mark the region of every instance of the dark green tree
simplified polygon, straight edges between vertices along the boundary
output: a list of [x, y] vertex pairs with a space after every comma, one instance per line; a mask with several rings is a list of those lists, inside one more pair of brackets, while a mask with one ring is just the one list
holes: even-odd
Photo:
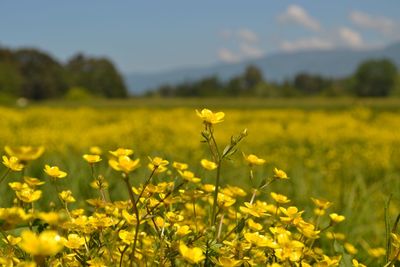
[[253, 94], [258, 84], [263, 82], [265, 80], [261, 71], [257, 66], [253, 65], [249, 65], [245, 70], [242, 76], [243, 82], [242, 86], [244, 91], [242, 93], [246, 95]]
[[306, 95], [315, 95], [320, 93], [331, 85], [331, 81], [318, 75], [313, 75], [305, 73], [300, 73], [294, 77], [293, 85], [301, 94]]
[[33, 49], [22, 49], [16, 51], [13, 56], [15, 61], [18, 65], [19, 72], [23, 78], [21, 89], [21, 96], [31, 99], [38, 100], [61, 96], [65, 93], [68, 87], [65, 78], [63, 66], [46, 53]]
[[379, 60], [370, 60], [366, 61], [359, 66], [354, 75], [354, 84], [353, 88], [355, 95], [365, 97], [367, 96], [378, 97], [384, 97], [389, 95], [395, 86], [396, 82], [397, 70], [396, 66], [388, 59], [381, 59]]
[[0, 60], [0, 93], [11, 96], [16, 97], [20, 96], [21, 94], [21, 87], [23, 82], [23, 78], [20, 74], [18, 67], [18, 66], [14, 63], [10, 61], [1, 62]]
[[122, 98], [128, 95], [126, 87], [121, 76], [111, 61], [105, 58], [94, 58], [86, 57], [82, 54], [78, 54], [69, 60], [66, 66], [70, 85], [74, 87], [83, 87], [88, 89], [91, 94], [111, 98]]

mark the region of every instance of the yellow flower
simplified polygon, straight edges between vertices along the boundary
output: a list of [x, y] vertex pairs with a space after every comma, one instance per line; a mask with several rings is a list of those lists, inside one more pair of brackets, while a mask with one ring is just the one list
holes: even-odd
[[129, 156], [133, 154], [134, 152], [133, 150], [129, 149], [122, 148], [118, 148], [118, 149], [114, 151], [110, 151], [108, 152], [117, 158], [121, 157], [122, 156]]
[[71, 249], [78, 249], [85, 244], [85, 241], [84, 237], [80, 237], [79, 235], [75, 234], [69, 234], [68, 237], [68, 239], [64, 239], [64, 246]]
[[292, 223], [296, 225], [297, 224], [302, 221], [302, 220], [301, 216], [304, 211], [301, 211], [299, 212], [297, 207], [293, 206], [286, 208], [280, 207], [280, 211], [287, 217], [280, 217], [280, 220], [286, 223]]
[[398, 234], [392, 233], [391, 232], [392, 244], [395, 248], [400, 248], [400, 236]]
[[37, 216], [38, 218], [51, 225], [56, 225], [59, 221], [63, 219], [63, 214], [60, 214], [56, 212], [40, 212]]
[[132, 225], [136, 225], [137, 224], [137, 220], [135, 216], [130, 214], [128, 211], [124, 209], [122, 212], [122, 216], [128, 224]]
[[184, 170], [188, 169], [188, 164], [184, 163], [177, 162], [173, 162], [172, 166], [176, 169], [180, 171], [184, 171]]
[[7, 240], [5, 239], [2, 240], [6, 243], [12, 244], [10, 245], [15, 245], [19, 243], [22, 239], [21, 237], [15, 237], [11, 235], [7, 235]]
[[227, 185], [225, 189], [224, 188], [224, 193], [225, 193], [233, 197], [236, 196], [243, 197], [247, 195], [246, 191], [241, 188], [240, 187]]
[[57, 253], [62, 250], [63, 246], [61, 238], [56, 231], [45, 230], [38, 235], [30, 231], [26, 231], [22, 232], [21, 236], [22, 240], [18, 245], [26, 252], [34, 256], [48, 256], [53, 255]]
[[270, 194], [273, 199], [278, 203], [283, 204], [290, 202], [290, 201], [287, 197], [287, 196], [280, 194], [276, 194], [278, 193], [271, 192]]
[[215, 188], [215, 185], [211, 184], [203, 184], [202, 186], [204, 191], [211, 193], [209, 192], [214, 192]]
[[332, 204], [332, 202], [327, 201], [327, 200], [311, 198], [311, 199], [318, 208], [321, 209], [325, 210], [329, 208]]
[[89, 148], [89, 152], [92, 154], [97, 155], [102, 155], [102, 149], [100, 147], [96, 146], [92, 146]]
[[235, 258], [231, 257], [226, 257], [223, 256], [219, 257], [217, 262], [215, 263], [219, 266], [226, 267], [233, 267], [240, 266], [243, 262], [243, 260], [236, 260]]
[[169, 220], [167, 221], [174, 222], [179, 222], [184, 220], [184, 218], [181, 214], [169, 211], [165, 214], [167, 219]]
[[9, 156], [13, 156], [16, 157], [23, 162], [31, 161], [36, 159], [40, 157], [43, 153], [45, 149], [41, 146], [39, 147], [23, 146], [17, 147], [13, 147], [5, 146], [5, 151]]
[[352, 266], [355, 267], [365, 267], [367, 266], [363, 264], [358, 262], [356, 259], [352, 259]]
[[187, 261], [192, 264], [196, 264], [204, 260], [205, 258], [205, 257], [201, 248], [197, 247], [190, 248], [186, 246], [182, 241], [179, 246], [179, 251], [183, 258]]
[[128, 245], [132, 243], [134, 239], [134, 234], [135, 233], [124, 230], [120, 230], [118, 233], [119, 238], [126, 244]]
[[317, 266], [339, 266], [339, 264], [341, 260], [341, 256], [331, 258], [325, 255], [322, 255], [323, 259], [324, 260], [321, 260]]
[[162, 217], [159, 216], [154, 219], [156, 220], [154, 220], [156, 225], [160, 228], [165, 228], [171, 225], [165, 221]]
[[60, 199], [67, 203], [71, 203], [76, 201], [72, 194], [73, 193], [69, 190], [65, 190], [59, 193], [59, 195]]
[[30, 219], [31, 215], [26, 213], [23, 208], [17, 207], [12, 207], [10, 208], [0, 208], [0, 219], [6, 222], [4, 223], [6, 224], [3, 223], [2, 227], [6, 227], [3, 225], [7, 224], [10, 226], [21, 223], [29, 219]]
[[275, 254], [280, 260], [284, 261], [288, 259], [293, 262], [298, 262], [301, 258], [303, 254], [302, 252], [304, 245], [304, 244], [299, 241], [295, 240], [291, 240], [287, 237], [280, 240], [278, 238], [278, 242], [280, 247], [275, 249]]
[[213, 113], [211, 110], [207, 109], [202, 109], [200, 113], [197, 109], [196, 112], [197, 114], [205, 123], [210, 124], [216, 124], [222, 122], [225, 116], [226, 115], [222, 112]]
[[346, 238], [345, 234], [341, 233], [337, 233], [329, 231], [327, 232], [326, 233], [326, 237], [329, 239], [344, 240]]
[[29, 186], [25, 183], [15, 182], [10, 182], [8, 185], [10, 186], [12, 190], [17, 191], [21, 190], [28, 187]]
[[202, 167], [208, 170], [213, 170], [217, 168], [219, 166], [214, 162], [210, 161], [206, 159], [202, 159], [200, 163], [201, 163]]
[[83, 159], [84, 159], [89, 163], [91, 164], [99, 162], [102, 160], [100, 156], [99, 155], [85, 154], [83, 155]]
[[250, 218], [250, 219], [247, 220], [247, 224], [251, 230], [256, 231], [260, 231], [264, 228], [263, 227], [260, 223], [255, 222], [254, 220]]
[[266, 161], [263, 159], [257, 157], [256, 155], [252, 154], [246, 156], [244, 153], [243, 155], [246, 161], [250, 166], [257, 165], [263, 165]]
[[384, 248], [380, 247], [376, 248], [371, 248], [367, 250], [369, 251], [367, 251], [370, 256], [376, 258], [382, 257], [382, 256], [386, 255], [386, 250]]
[[178, 170], [178, 171], [182, 178], [190, 182], [197, 183], [201, 181], [201, 179], [194, 176], [194, 173], [190, 171], [186, 171], [186, 170], [182, 172], [183, 171]]
[[170, 163], [168, 161], [163, 159], [159, 157], [157, 157], [153, 158], [153, 159], [149, 157], [150, 163], [148, 164], [148, 168], [156, 173], [161, 173], [167, 171], [167, 169], [168, 168], [164, 167]]
[[[227, 195], [222, 193], [218, 193], [217, 200], [217, 202], [218, 206], [224, 208], [232, 206], [236, 201], [235, 199]], [[213, 199], [209, 199], [212, 201], [213, 201]]]
[[273, 171], [274, 173], [274, 178], [281, 179], [289, 179], [289, 178], [286, 173], [282, 170], [276, 168], [275, 167]]
[[2, 163], [8, 168], [13, 171], [21, 171], [24, 167], [24, 165], [20, 163], [20, 161], [17, 157], [13, 156], [12, 155], [9, 159], [8, 157], [4, 155], [3, 158], [2, 156], [3, 161]]
[[341, 215], [338, 215], [337, 213], [333, 213], [329, 215], [330, 218], [333, 223], [339, 223], [345, 220], [345, 216]]
[[152, 164], [156, 167], [165, 166], [169, 164], [169, 162], [168, 161], [163, 159], [159, 157], [150, 158], [149, 156], [149, 159], [151, 163]]
[[45, 170], [44, 168], [45, 173], [54, 178], [63, 178], [67, 176], [67, 173], [60, 170], [59, 167], [55, 166], [53, 166], [45, 165]]
[[26, 203], [31, 203], [37, 201], [42, 195], [42, 191], [38, 190], [35, 190], [27, 186], [21, 190], [15, 192], [17, 197], [22, 201]]
[[255, 205], [254, 203], [252, 204], [248, 202], [244, 202], [245, 206], [240, 206], [240, 211], [246, 214], [249, 214], [255, 217], [260, 217], [268, 214], [265, 213], [267, 212], [266, 207], [257, 203]]
[[303, 234], [306, 237], [310, 239], [315, 239], [319, 238], [320, 230], [316, 230], [316, 228], [314, 224], [308, 223], [304, 221], [300, 221], [297, 225], [299, 232]]
[[177, 224], [178, 228], [176, 232], [177, 235], [180, 236], [184, 236], [190, 233], [191, 233], [190, 227], [187, 225], [180, 226], [178, 225]]
[[258, 247], [265, 247], [274, 248], [278, 248], [279, 246], [271, 237], [262, 235], [257, 232], [253, 233], [247, 232], [249, 233], [244, 233], [244, 236], [247, 241], [253, 244]]
[[44, 182], [36, 178], [24, 176], [24, 180], [29, 186], [34, 187], [41, 185], [42, 185], [46, 182]]
[[107, 266], [103, 261], [101, 258], [94, 258], [92, 259], [87, 261], [86, 263], [88, 263], [90, 267], [107, 267]]
[[344, 245], [344, 247], [348, 253], [353, 255], [357, 254], [358, 250], [350, 243], [346, 242]]
[[140, 159], [133, 160], [127, 156], [122, 156], [118, 157], [118, 160], [112, 159], [109, 160], [109, 164], [113, 169], [117, 171], [121, 171], [127, 174], [133, 171], [139, 167], [139, 165]]

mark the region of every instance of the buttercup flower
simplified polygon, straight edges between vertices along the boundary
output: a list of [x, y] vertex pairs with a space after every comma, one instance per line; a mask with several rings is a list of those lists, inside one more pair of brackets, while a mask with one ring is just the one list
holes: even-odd
[[139, 167], [140, 159], [132, 160], [130, 157], [126, 156], [119, 156], [117, 160], [113, 159], [111, 159], [109, 160], [109, 164], [113, 169], [117, 171], [121, 171], [127, 174], [133, 171]]
[[54, 178], [63, 178], [67, 176], [67, 173], [60, 170], [59, 167], [55, 166], [53, 166], [45, 165], [45, 169], [44, 170], [46, 174]]
[[204, 260], [205, 258], [205, 257], [201, 248], [197, 247], [190, 248], [186, 246], [182, 241], [179, 246], [179, 251], [183, 258], [187, 261], [192, 264], [196, 264]]
[[25, 162], [34, 160], [40, 157], [43, 153], [45, 149], [41, 145], [40, 147], [24, 146], [15, 147], [5, 146], [4, 150], [9, 156], [13, 156], [18, 158], [20, 161]]
[[91, 164], [99, 162], [102, 160], [100, 156], [99, 155], [95, 155], [94, 153], [94, 155], [90, 154], [84, 154], [83, 156], [83, 160], [84, 159], [89, 163]]
[[118, 150], [113, 151], [109, 151], [109, 153], [115, 157], [128, 156], [132, 155], [134, 152], [134, 151], [130, 149], [120, 148], [116, 149]]
[[17, 157], [13, 156], [12, 155], [9, 159], [7, 156], [4, 156], [2, 157], [3, 161], [2, 163], [8, 168], [13, 171], [21, 171], [24, 167], [24, 165], [20, 163], [19, 159]]
[[78, 249], [84, 245], [85, 244], [85, 240], [84, 237], [81, 237], [77, 234], [69, 234], [67, 239], [64, 239], [63, 243], [65, 247], [72, 249]]
[[331, 218], [332, 222], [337, 223], [339, 223], [345, 220], [345, 216], [341, 215], [338, 215], [337, 213], [333, 213], [328, 216]]
[[263, 165], [266, 161], [264, 159], [260, 158], [259, 159], [256, 155], [252, 154], [248, 155], [243, 154], [244, 157], [246, 161], [250, 166], [259, 165]]
[[213, 113], [211, 110], [207, 109], [202, 109], [200, 113], [197, 109], [196, 111], [197, 115], [206, 123], [211, 124], [216, 124], [222, 122], [225, 116], [226, 115], [222, 112]]
[[176, 169], [182, 171], [186, 170], [187, 168], [188, 170], [188, 164], [184, 163], [177, 162], [173, 162], [172, 166]]
[[38, 235], [30, 231], [26, 231], [22, 232], [21, 236], [22, 240], [18, 245], [26, 252], [34, 256], [46, 256], [53, 255], [59, 252], [63, 247], [62, 241], [60, 236], [54, 231], [46, 230]]
[[289, 179], [286, 173], [282, 170], [276, 168], [275, 167], [273, 171], [274, 173], [274, 178], [281, 179]]
[[202, 159], [200, 163], [201, 163], [202, 167], [208, 170], [213, 170], [217, 168], [219, 166], [214, 162], [210, 161], [206, 159]]

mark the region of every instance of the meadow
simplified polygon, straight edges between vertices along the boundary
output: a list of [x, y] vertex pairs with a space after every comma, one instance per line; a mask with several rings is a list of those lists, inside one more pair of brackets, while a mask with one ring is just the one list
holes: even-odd
[[[68, 177], [58, 182], [60, 187], [70, 188], [77, 201], [70, 204], [70, 209], [88, 208], [87, 199], [96, 197], [98, 193], [89, 186], [93, 176], [92, 170], [81, 155], [96, 152], [104, 159], [97, 163], [95, 172], [103, 175], [109, 184], [107, 198], [114, 201], [130, 198], [125, 187], [108, 163], [109, 152], [121, 148], [131, 149], [144, 167], [132, 174], [132, 184], [137, 187], [146, 180], [151, 170], [145, 168], [150, 158], [161, 157], [171, 164], [175, 161], [187, 163], [192, 171], [206, 183], [214, 184], [215, 178], [208, 170], [201, 167], [200, 160], [210, 157], [210, 153], [200, 134], [204, 127], [195, 110], [206, 108], [226, 113], [223, 122], [213, 125], [216, 140], [220, 151], [229, 143], [232, 135], [240, 134], [247, 128], [247, 134], [237, 146], [237, 152], [221, 165], [221, 185], [228, 184], [241, 187], [249, 192], [266, 178], [273, 178], [274, 168], [285, 171], [290, 179], [284, 183], [272, 183], [266, 192], [257, 193], [257, 198], [268, 200], [270, 192], [278, 192], [285, 195], [311, 218], [314, 211], [313, 198], [327, 200], [333, 203], [329, 210], [345, 216], [346, 220], [335, 228], [336, 233], [342, 233], [358, 252], [351, 253], [369, 266], [378, 266], [385, 261], [383, 252], [381, 256], [374, 254], [373, 248], [387, 248], [388, 222], [392, 227], [400, 210], [400, 101], [395, 99], [381, 100], [357, 100], [349, 99], [327, 100], [315, 99], [271, 100], [243, 99], [193, 100], [138, 100], [94, 103], [87, 105], [76, 103], [52, 102], [20, 108], [12, 107], [0, 107], [2, 118], [0, 122], [0, 147], [43, 146], [46, 150], [40, 158], [26, 165], [24, 173], [30, 176], [45, 179], [44, 165], [57, 166], [68, 173]], [[0, 188], [0, 207], [6, 207], [12, 203], [15, 194], [4, 184], [21, 180], [21, 172], [11, 172]], [[49, 182], [43, 186], [43, 191], [55, 193], [43, 194], [34, 206], [47, 210], [50, 202], [57, 203], [57, 195]], [[256, 167], [250, 183], [246, 155], [254, 154], [265, 160], [265, 164]], [[154, 176], [154, 183], [163, 181], [163, 176]], [[173, 176], [172, 166], [168, 166], [167, 176]], [[2, 173], [7, 169], [3, 166]]]

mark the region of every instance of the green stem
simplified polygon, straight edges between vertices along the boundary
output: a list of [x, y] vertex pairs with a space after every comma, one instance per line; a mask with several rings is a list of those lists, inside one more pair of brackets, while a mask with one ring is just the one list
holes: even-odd
[[174, 192], [184, 185], [186, 183], [184, 182], [180, 184], [175, 188], [171, 191], [168, 192], [157, 204], [152, 207], [142, 219], [146, 219], [147, 217], [148, 216], [160, 205]]
[[133, 263], [135, 255], [137, 241], [138, 237], [140, 222], [140, 218], [139, 211], [138, 211], [134, 195], [133, 193], [131, 184], [129, 180], [129, 177], [126, 173], [126, 178], [125, 176], [123, 180], [124, 180], [128, 189], [129, 196], [132, 203], [133, 209], [134, 214], [135, 212], [136, 219], [136, 223], [134, 240], [132, 248], [131, 257], [130, 266], [133, 266]]
[[222, 214], [221, 217], [218, 230], [217, 239], [218, 240], [220, 240], [221, 232], [222, 232], [222, 228], [224, 217], [225, 214]]
[[220, 180], [220, 174], [221, 162], [218, 162], [217, 172], [216, 176], [216, 180], [214, 194], [214, 198], [212, 210], [211, 221], [211, 226], [215, 224], [216, 215], [215, 217], [217, 205], [218, 195]]
[[146, 188], [150, 182], [152, 178], [159, 166], [155, 166], [152, 171], [150, 175], [147, 180], [146, 180], [140, 193], [137, 199], [136, 204], [137, 205], [140, 200], [140, 199], [142, 196]]
[[8, 167], [7, 169], [3, 175], [0, 179], [0, 185], [3, 181], [7, 176], [10, 171], [10, 170]]

